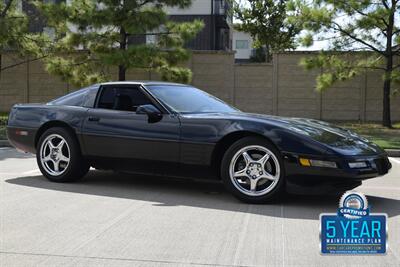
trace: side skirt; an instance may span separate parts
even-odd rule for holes
[[[107,158],[97,157],[87,157],[88,160],[91,166],[97,169],[104,170],[111,170],[126,173],[150,175],[167,177],[182,178],[201,180],[219,180],[219,177],[217,173],[211,166],[182,164],[176,163],[153,161],[133,159]]]

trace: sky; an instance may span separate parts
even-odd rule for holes
[[[309,47],[300,46],[295,49],[297,51],[310,51],[323,50],[321,49],[327,50],[329,45],[327,41],[314,41],[313,45]]]
[[[321,41],[314,40],[314,42],[312,46],[308,47],[301,46],[297,47],[296,51],[312,51],[324,49],[324,50],[328,50],[329,48],[329,41],[325,40]],[[345,25],[350,23],[351,25],[352,21],[351,22],[352,18],[344,15],[340,17],[340,20],[336,21],[340,24]],[[247,5],[249,0],[235,0],[238,2],[244,5],[245,6]],[[400,16],[398,13],[395,20],[397,21],[396,25],[400,28]],[[240,21],[236,19],[234,19],[234,23],[240,23]],[[380,38],[382,37],[379,37],[375,34],[371,32],[376,38]],[[331,35],[330,33],[329,35],[333,36],[333,31]],[[384,43],[384,40],[382,39],[382,43]]]
[[[329,44],[328,43],[327,41],[315,41],[312,46],[308,47],[300,46],[296,48],[296,51],[312,51],[324,49],[328,49]],[[238,2],[246,6],[248,4],[248,0],[235,0]],[[236,23],[240,23],[240,20],[239,20],[234,17],[233,19],[233,23],[236,24]]]

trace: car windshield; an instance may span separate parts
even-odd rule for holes
[[[230,106],[221,100],[203,91],[196,88],[190,86],[168,85],[150,85],[145,87],[164,104],[173,110],[180,113],[206,113],[221,112],[225,113],[232,112],[240,112],[235,108]]]

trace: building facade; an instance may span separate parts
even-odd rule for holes
[[[253,43],[253,39],[250,34],[244,32],[238,31],[234,29],[232,32],[232,48],[235,52],[235,61],[238,62],[245,62],[249,61],[254,52]]]
[[[200,33],[193,40],[188,43],[187,47],[196,50],[232,50],[232,21],[231,6],[228,0],[192,0],[192,5],[188,8],[183,9],[175,8],[166,8],[166,12],[173,21],[182,22],[192,21],[196,19],[202,20],[204,23],[204,27]]]
[[[231,6],[228,0],[192,0],[192,3],[190,7],[183,9],[177,8],[165,8],[165,10],[171,20],[178,22],[189,22],[198,19],[204,21],[204,28],[197,35],[197,36],[186,45],[187,48],[195,50],[232,50],[232,23]],[[30,23],[29,27],[31,32],[47,32],[51,35],[51,29],[46,26],[43,19],[33,5],[24,0],[22,0],[22,9],[30,18]],[[148,35],[137,35],[130,38],[129,42],[133,44],[154,42],[154,36]],[[70,0],[46,0],[53,3],[68,2]]]

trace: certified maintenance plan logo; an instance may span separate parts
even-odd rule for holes
[[[333,213],[325,213],[320,215],[320,230],[321,254],[386,254],[387,230],[387,215],[378,213],[370,213],[367,200],[364,194],[353,191],[348,191],[340,198],[337,214]]]

